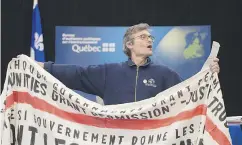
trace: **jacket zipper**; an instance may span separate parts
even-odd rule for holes
[[[136,99],[137,95],[136,97],[137,93],[137,84],[139,73],[139,66],[137,66],[136,71],[136,77],[135,90],[135,102],[137,101],[137,97]]]

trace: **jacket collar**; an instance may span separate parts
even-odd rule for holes
[[[136,66],[136,65],[132,60],[130,57],[127,62],[129,66]],[[151,63],[151,59],[148,57],[147,56],[146,63],[141,66],[147,66]]]

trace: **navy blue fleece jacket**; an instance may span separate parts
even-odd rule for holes
[[[69,88],[82,91],[91,94],[97,95],[103,98],[105,105],[119,104],[137,101],[153,97],[157,94],[166,89],[181,82],[181,80],[177,73],[166,67],[161,65],[157,65],[153,64],[149,58],[148,58],[146,63],[142,66],[138,67],[129,59],[128,61],[120,63],[115,63],[99,65],[85,67],[85,68],[75,65],[65,65],[55,64],[52,62],[47,62],[44,64],[44,68],[55,77],[65,84]]]

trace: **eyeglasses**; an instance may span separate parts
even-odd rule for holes
[[[153,43],[155,41],[155,37],[151,35],[142,34],[142,35],[137,36],[131,39],[140,38],[142,40],[146,40],[151,39]]]

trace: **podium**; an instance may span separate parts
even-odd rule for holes
[[[227,117],[227,120],[230,133],[232,140],[233,145],[242,145],[242,116],[235,116],[231,117]]]

